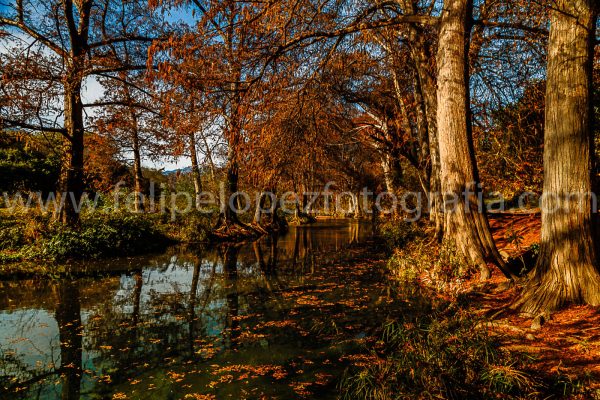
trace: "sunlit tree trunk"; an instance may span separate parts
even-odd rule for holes
[[[383,172],[386,189],[389,193],[397,194],[398,188],[398,175],[402,176],[401,175],[401,168],[398,160],[394,160],[393,156],[388,153],[384,153],[381,158],[381,164]]]
[[[597,4],[592,0],[559,0],[551,13],[551,25],[548,52],[544,149],[544,176],[541,243],[539,256],[528,285],[525,290],[521,310],[534,315],[547,311],[552,311],[567,303],[600,304],[600,278],[592,233],[591,169],[592,137],[592,110],[591,106],[592,86],[592,68]]]
[[[441,182],[445,203],[444,241],[452,242],[465,257],[467,262],[479,268],[481,279],[489,279],[491,272],[485,261],[492,261],[502,269],[504,264],[495,246],[484,211],[472,143],[469,109],[468,74],[466,59],[471,5],[468,0],[445,0],[440,22],[439,45],[437,57],[438,68],[437,121],[441,170]],[[510,273],[504,272],[509,277]]]
[[[268,196],[267,192],[260,192],[257,200],[254,217],[253,220],[254,224],[260,226],[262,221],[262,216],[265,209],[266,200]]]
[[[139,139],[138,120],[134,110],[131,111],[132,123],[132,148],[134,159],[134,178],[135,212],[144,212],[143,189],[143,179],[141,161],[141,152]]]

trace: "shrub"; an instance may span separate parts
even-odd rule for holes
[[[387,266],[394,278],[403,284],[416,283],[446,294],[456,294],[462,290],[467,279],[476,271],[468,265],[454,244],[450,242],[438,243],[425,236],[421,232],[416,233],[412,241],[407,241],[404,246],[396,248],[388,261]]]
[[[212,219],[211,215],[204,212],[194,211],[188,212],[190,213],[176,215],[174,222],[170,220],[163,221],[164,227],[170,237],[176,238],[176,240],[184,242],[202,242],[207,240],[212,224]]]
[[[383,223],[379,228],[380,235],[384,241],[388,249],[392,250],[404,247],[417,240],[426,237],[424,226],[416,222],[412,223],[399,220],[391,220]]]
[[[0,221],[0,250],[9,249],[20,247],[26,243],[22,225],[11,219],[12,220],[4,220]]]
[[[171,220],[170,215],[103,212],[87,212],[82,214],[79,227],[71,228],[52,222],[49,215],[27,214],[19,219],[7,217],[0,219],[0,249],[2,252],[0,262],[4,264],[15,261],[40,259],[61,260],[72,258],[97,258],[111,256],[133,255],[156,250],[176,241],[193,242],[205,241],[211,226],[211,215],[194,211],[186,214],[177,214],[175,220]]]
[[[39,258],[59,260],[70,258],[96,258],[107,256],[131,255],[158,249],[162,247],[170,241],[158,230],[150,218],[142,214],[99,214],[91,215],[81,221],[81,225],[77,230],[58,226],[51,235],[23,249],[24,258]]]

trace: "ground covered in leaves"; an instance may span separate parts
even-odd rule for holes
[[[572,306],[552,314],[549,320],[538,329],[531,330],[531,319],[521,315],[510,307],[518,294],[519,287],[506,289],[504,279],[500,273],[496,273],[490,281],[482,285],[474,283],[474,289],[468,295],[474,313],[485,316],[490,319],[490,329],[497,334],[503,346],[511,351],[527,354],[536,361],[530,365],[534,372],[555,379],[564,389],[564,393],[585,392],[578,397],[596,396],[600,395],[600,309],[588,306]],[[539,243],[541,222],[539,214],[511,215],[499,216],[490,220],[493,233],[500,250],[517,257],[533,245]]]

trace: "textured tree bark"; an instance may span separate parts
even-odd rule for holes
[[[191,162],[193,183],[194,183],[195,197],[195,208],[199,207],[201,203],[201,195],[202,189],[201,176],[197,156],[196,141],[194,131],[189,136],[189,149]]]
[[[554,310],[568,303],[600,304],[600,280],[592,230],[592,203],[590,194],[592,190],[592,129],[592,69],[595,29],[598,7],[593,0],[559,0],[552,11],[548,53],[544,150],[544,176],[541,244],[539,257],[521,299],[521,310],[534,316]]]
[[[134,176],[135,212],[144,212],[143,189],[143,179],[141,163],[141,153],[139,139],[138,123],[137,116],[133,110],[131,113],[133,123],[132,128],[132,147],[134,159]]]
[[[262,211],[265,203],[266,197],[265,193],[261,192],[258,197],[254,216],[253,221],[255,225],[260,225],[262,217]]]
[[[443,237],[444,225],[444,220],[442,212],[443,204],[441,189],[441,171],[437,121],[437,110],[436,83],[429,69],[428,60],[431,54],[425,44],[419,44],[416,51],[418,61],[417,72],[420,82],[419,87],[422,94],[427,124],[427,129],[430,161],[429,184],[430,220],[435,223],[435,235],[437,240],[441,241]]]
[[[469,263],[479,268],[481,279],[487,279],[492,275],[486,261],[495,262],[507,277],[511,279],[511,275],[506,269],[493,241],[484,209],[475,161],[470,125],[466,51],[468,44],[468,27],[470,19],[469,10],[471,6],[469,0],[445,0],[440,22],[439,45],[437,57],[438,69],[437,121],[441,171],[441,183],[445,207],[444,241],[453,242]]]
[[[71,226],[77,225],[79,220],[79,210],[84,188],[84,136],[83,107],[81,99],[81,88],[82,84],[80,74],[78,69],[73,69],[73,72],[69,74],[69,80],[65,83],[64,106],[64,125],[68,138],[65,148],[65,153],[63,160],[61,179],[61,190],[66,196],[61,214],[61,217],[64,224]]]
[[[393,152],[387,152],[384,154],[382,154],[381,161],[382,168],[387,191],[395,195],[398,195],[398,191],[400,184],[402,180],[402,167],[400,163],[399,157]]]
[[[394,183],[392,175],[390,162],[390,158],[389,154],[384,154],[386,155],[382,155],[381,162],[382,167],[383,171],[384,179],[386,186],[386,190],[391,193],[396,193],[396,189]]]
[[[426,33],[421,27],[414,25],[409,25],[409,43],[416,74],[416,80],[415,91],[418,92],[417,99],[421,98],[423,102],[419,102],[422,106],[426,124],[428,151],[430,162],[428,174],[429,178],[429,201],[430,219],[435,225],[435,240],[442,241],[444,229],[443,204],[441,185],[441,169],[438,139],[437,116],[437,86],[434,68],[431,62],[434,58],[432,53],[431,44],[428,40]],[[404,3],[408,14],[415,14],[417,9],[417,1],[411,0]]]

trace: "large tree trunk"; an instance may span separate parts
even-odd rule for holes
[[[437,119],[441,172],[441,183],[445,201],[445,220],[444,241],[453,242],[469,263],[479,268],[482,280],[489,278],[491,273],[486,261],[494,262],[501,268],[507,277],[511,277],[509,273],[504,271],[504,264],[494,244],[480,194],[481,190],[478,180],[471,135],[470,122],[466,54],[470,5],[468,0],[445,0],[440,23],[439,46],[437,58],[438,68]]]
[[[559,0],[552,12],[548,54],[544,151],[544,200],[542,210],[542,226],[540,254],[523,296],[521,310],[533,315],[554,310],[568,303],[600,304],[600,281],[591,226],[592,215],[590,194],[592,190],[591,171],[592,134],[591,129],[592,116],[591,105],[593,48],[595,35],[595,23],[598,10],[594,10],[595,2],[591,0]]]
[[[74,10],[72,1],[63,3],[66,22],[68,29],[70,44],[69,56],[63,59],[67,67],[64,77],[64,127],[71,146],[66,153],[64,158],[61,188],[67,195],[62,215],[63,223],[73,226],[79,223],[79,214],[84,187],[84,129],[83,108],[81,93],[90,24],[89,23],[92,0],[82,0],[77,5],[77,11]],[[74,21],[76,17],[79,22],[78,27]]]
[[[191,163],[192,171],[192,176],[194,185],[195,195],[195,207],[198,208],[201,203],[201,195],[202,189],[201,176],[198,162],[197,157],[197,152],[196,145],[195,134],[193,131],[189,136],[189,147]]]
[[[64,126],[69,138],[65,147],[65,153],[63,159],[61,183],[61,190],[66,196],[62,213],[62,220],[64,224],[72,226],[77,225],[79,218],[79,210],[84,188],[84,138],[83,107],[81,99],[81,80],[77,77],[78,73],[73,71],[75,78],[65,84],[64,107]]]

